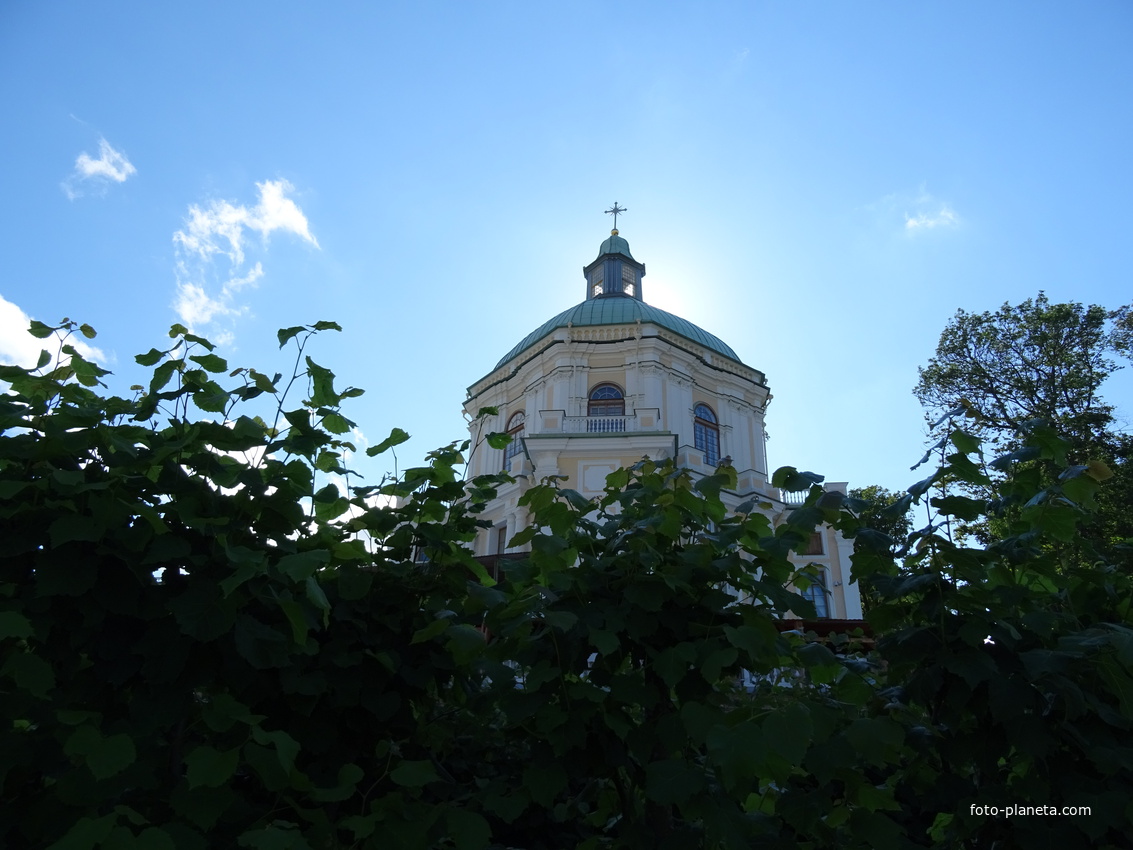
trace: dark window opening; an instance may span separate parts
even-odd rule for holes
[[[830,617],[829,608],[829,600],[827,591],[825,570],[819,570],[816,576],[810,576],[811,582],[810,586],[804,591],[800,595],[809,600],[813,603],[816,611],[817,618],[822,619]]]
[[[522,439],[525,429],[525,415],[522,411],[516,413],[508,420],[506,434],[511,437],[511,441],[504,450],[504,469],[508,471],[512,459],[522,452]]]
[[[719,429],[716,417],[712,410],[706,405],[698,404],[694,410],[694,442],[695,448],[703,452],[706,465],[716,465],[720,459],[720,442]]]
[[[811,535],[804,549],[798,554],[809,556],[824,555],[823,536],[821,532],[814,532]]]

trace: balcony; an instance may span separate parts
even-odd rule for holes
[[[633,432],[639,430],[636,415],[622,415],[620,416],[589,416],[563,417],[564,433],[616,433]]]
[[[660,411],[654,408],[639,409],[632,414],[618,415],[568,416],[562,411],[540,411],[540,434],[585,434],[610,435],[661,431]]]

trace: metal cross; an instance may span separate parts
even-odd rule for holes
[[[617,201],[612,208],[605,211],[606,214],[612,214],[614,217],[614,229],[617,230],[617,218],[618,214],[628,211],[626,208],[620,208]]]

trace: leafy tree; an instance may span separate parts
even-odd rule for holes
[[[788,467],[775,473],[774,485],[805,492],[805,501],[774,527],[756,501],[729,515],[719,496],[736,474],[727,466],[698,482],[669,462],[644,461],[610,476],[604,494],[590,500],[550,479],[526,491],[533,524],[516,537],[532,551],[494,583],[466,548],[504,475],[464,481],[457,472],[468,444],[444,447],[397,480],[349,486],[350,423],[342,404],[362,391],[336,389],[334,375],[304,352],[312,333],[338,328],[324,321],[279,332],[296,356],[291,378],[229,367],[208,342],[175,325],[169,346],[138,357],[154,374],[136,399],[102,394],[104,372],[66,344],[38,370],[0,369],[0,525],[0,845],[52,848],[456,848],[826,848],[1127,846],[1133,794],[1133,573],[1117,549],[1098,561],[1066,563],[1048,541],[1071,541],[1097,499],[1103,468],[1070,462],[1068,445],[1046,428],[1027,431],[1019,450],[985,464],[978,437],[959,430],[946,436],[940,467],[906,494],[934,511],[896,559],[884,519]],[[789,559],[823,522],[856,539],[853,574],[872,588],[876,653],[864,654],[854,640],[779,632],[777,615],[814,612],[784,586],[808,580]],[[1000,535],[984,549],[964,548],[946,534],[947,523],[997,510],[988,499],[934,493],[941,480],[986,487],[992,467],[1002,470]],[[999,818],[972,813],[972,805],[1090,805],[1089,817]],[[396,428],[375,454],[408,438]]]
[[[1021,449],[984,464],[978,439],[958,430],[947,437],[952,449],[932,476],[909,489],[917,500],[927,499],[937,512],[930,525],[916,532],[898,573],[894,574],[889,548],[863,546],[855,556],[855,575],[872,586],[879,600],[868,617],[880,638],[877,651],[885,662],[889,715],[903,725],[907,747],[891,775],[901,812],[893,816],[913,844],[956,847],[1126,846],[1133,815],[1127,797],[1133,789],[1133,750],[1126,745],[1133,723],[1133,578],[1129,559],[1067,563],[1055,543],[1072,542],[1095,503],[1107,472],[1095,465],[1067,465],[1070,444],[1044,426],[1033,426],[1020,437]],[[996,538],[980,549],[958,544],[945,530],[949,520],[974,520],[992,509],[989,501],[957,495],[933,497],[932,482],[946,479],[982,487],[991,484],[993,467],[1007,476],[997,485],[997,500],[1010,506]],[[1059,815],[1006,816],[1008,805],[1055,807]],[[1048,484],[1041,465],[1019,459],[1020,454],[1064,469]],[[1062,814],[1062,806],[1087,806],[1090,814]],[[983,806],[998,807],[998,817]]]
[[[1095,448],[1096,455],[1114,475],[1097,495],[1097,511],[1083,521],[1083,533],[1091,539],[1097,541],[1098,548],[1106,551],[1115,547],[1133,551],[1133,434],[1112,432],[1101,435]]]
[[[995,444],[1004,447],[1027,421],[1038,419],[1051,423],[1077,447],[1089,446],[1113,424],[1113,408],[1102,399],[1099,389],[1107,377],[1120,367],[1115,358],[1129,358],[1133,351],[1133,313],[1130,305],[1112,311],[1097,305],[1084,306],[1078,303],[1051,304],[1042,292],[1018,305],[1005,304],[996,312],[970,313],[960,309],[942,332],[934,357],[919,372],[919,380],[914,393],[933,417],[960,406],[972,406],[981,413],[980,429]]]
[[[960,309],[942,333],[934,357],[920,371],[915,394],[935,421],[938,439],[933,449],[944,451],[959,413],[965,421],[963,426],[984,438],[990,449],[1004,451],[1020,447],[1016,437],[1036,421],[1048,422],[1069,441],[1070,458],[1075,462],[1099,461],[1118,474],[1101,499],[1097,514],[1083,523],[1083,534],[1058,548],[1087,559],[1133,535],[1128,505],[1133,502],[1133,477],[1127,460],[1130,448],[1129,437],[1114,430],[1114,408],[1103,399],[1100,388],[1108,376],[1121,367],[1119,361],[1133,357],[1133,304],[1112,311],[1098,305],[1052,304],[1043,293],[1016,306],[1005,304],[996,312],[969,313]],[[983,517],[955,524],[958,530],[986,543],[1003,533],[994,527],[1003,506]],[[987,485],[967,485],[967,492],[987,498],[994,496],[999,477],[993,474]],[[1031,453],[1030,461],[1044,467],[1048,485],[1061,470]],[[949,481],[940,481],[942,496],[948,493]]]
[[[913,529],[913,524],[910,516],[912,500],[909,494],[891,491],[877,484],[849,489],[847,506],[853,510],[863,527],[854,540],[855,552],[867,545],[872,551],[887,545],[892,556],[896,560],[903,552]],[[867,592],[861,594],[863,610],[867,614],[876,599]]]
[[[845,826],[816,824],[805,802],[826,794],[829,805],[842,808],[866,780],[857,773],[856,758],[834,734],[851,705],[863,706],[872,693],[860,674],[843,667],[825,646],[778,632],[774,619],[790,610],[814,617],[813,604],[784,587],[803,579],[787,556],[805,545],[818,520],[836,515],[841,495],[830,498],[815,486],[805,504],[776,529],[753,501],[728,516],[718,492],[735,484],[735,470],[726,466],[698,481],[672,463],[647,460],[610,475],[605,493],[592,501],[552,480],[528,490],[522,500],[533,512],[533,522],[512,544],[531,544],[530,556],[510,571],[508,585],[514,602],[489,614],[488,627],[501,638],[489,649],[522,671],[522,687],[510,689],[498,700],[515,740],[523,743],[522,785],[551,817],[539,831],[559,836],[553,843],[528,832],[507,837],[514,846],[593,847],[749,847],[758,842],[791,847],[805,835],[825,846],[848,846]],[[828,774],[818,790],[802,777],[808,752],[824,760]],[[795,475],[799,487],[810,490],[811,479]],[[787,470],[776,481],[789,486]]]
[[[350,426],[339,405],[360,391],[335,389],[333,374],[303,353],[310,334],[338,327],[324,322],[280,331],[280,344],[295,346],[297,370],[289,382],[250,369],[231,370],[206,341],[175,325],[170,347],[138,356],[154,377],[135,400],[100,395],[97,385],[106,373],[64,344],[60,365],[45,374],[3,366],[0,376],[12,389],[0,398],[0,636],[3,640],[0,845],[39,847],[229,847],[422,846],[456,832],[475,837],[487,828],[463,790],[448,786],[424,800],[422,790],[442,773],[444,740],[429,733],[439,711],[476,672],[464,659],[464,646],[483,639],[458,615],[469,578],[487,579],[464,545],[477,530],[474,512],[491,491],[493,479],[475,481],[470,499],[454,470],[462,458],[455,447],[440,450],[398,482],[341,490],[330,476],[344,476]],[[261,401],[275,425],[242,410]],[[306,387],[302,400],[288,404],[287,386]],[[397,430],[373,454],[408,438]],[[398,497],[400,506],[375,504],[375,496]],[[428,570],[414,560],[421,550],[428,554]],[[33,327],[45,339],[54,329]]]

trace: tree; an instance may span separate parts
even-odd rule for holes
[[[903,547],[912,529],[909,506],[905,493],[891,491],[879,485],[868,485],[861,487],[851,488],[848,493],[852,500],[851,507],[862,521],[865,526],[889,537],[892,542],[892,550],[895,558]]]
[[[133,400],[102,394],[103,371],[64,342],[58,360],[43,356],[40,370],[0,367],[9,391],[0,396],[0,751],[0,845],[63,848],[350,847],[368,836],[372,846],[415,847],[451,834],[483,835],[487,821],[455,785],[423,796],[445,758],[442,717],[464,690],[484,678],[470,660],[483,639],[467,613],[469,580],[488,580],[465,546],[478,530],[474,514],[499,478],[461,481],[459,448],[440,449],[398,481],[340,489],[351,426],[340,405],[361,390],[336,390],[333,373],[303,354],[310,335],[339,326],[323,322],[280,331],[280,345],[294,346],[296,370],[289,382],[248,368],[231,370],[208,342],[175,325],[169,346],[138,356],[154,377]],[[67,321],[61,329],[32,325],[40,339],[77,330]],[[409,438],[397,429],[371,455]],[[291,386],[307,390],[301,399],[287,398]],[[422,549],[430,556],[424,569],[414,557]]]
[[[874,549],[887,546],[894,561],[901,555],[913,529],[911,514],[911,499],[908,494],[892,491],[878,485],[862,486],[848,490],[848,506],[858,518],[863,528],[854,539],[855,552],[868,545]],[[864,587],[860,588],[863,611],[867,614],[877,599]]]
[[[501,474],[464,481],[457,471],[468,443],[441,448],[396,481],[348,486],[345,400],[360,394],[303,353],[311,332],[338,328],[322,322],[279,332],[297,356],[291,381],[229,366],[205,341],[175,325],[170,346],[137,357],[154,376],[133,400],[103,394],[103,371],[66,345],[38,371],[0,366],[0,371],[0,632],[0,846],[91,849],[239,847],[254,850],[425,850],[810,847],[816,848],[1127,846],[1133,785],[1133,574],[1117,559],[1066,566],[1045,541],[1073,539],[1095,500],[1102,469],[1067,462],[1067,445],[1048,429],[1030,428],[1021,449],[1063,470],[1045,484],[1031,461],[1004,460],[999,495],[1014,507],[992,545],[967,550],[940,532],[951,518],[986,514],[988,501],[930,494],[935,481],[990,482],[976,436],[952,432],[942,466],[895,503],[927,500],[935,511],[894,559],[892,540],[852,498],[823,490],[816,475],[781,468],[771,483],[806,495],[780,522],[756,499],[729,513],[719,495],[737,481],[730,466],[698,480],[670,461],[644,461],[608,476],[606,491],[591,500],[550,478],[524,494],[533,523],[517,537],[532,549],[495,583],[469,553],[479,511],[508,478]],[[806,616],[810,603],[785,588],[805,578],[791,560],[821,522],[855,538],[854,577],[873,587],[876,654],[855,650],[852,637],[781,632],[775,617],[790,609]],[[1031,819],[979,815],[976,805],[1089,805],[1091,816]],[[372,454],[407,439],[397,428]]]
[[[931,496],[933,481],[946,480],[989,486],[993,475],[973,435],[956,430],[945,437],[951,449],[941,466],[909,492],[937,509],[930,524],[914,533],[911,547],[895,573],[889,548],[863,546],[855,555],[854,576],[871,585],[878,600],[868,617],[879,638],[889,698],[886,713],[903,724],[907,749],[890,777],[902,811],[895,816],[914,845],[973,848],[1075,846],[1127,847],[1131,818],[1126,794],[1133,791],[1133,752],[1125,744],[1133,724],[1133,621],[1133,582],[1128,555],[1068,565],[1055,545],[1073,541],[1095,503],[1105,471],[1089,465],[1066,464],[1071,445],[1044,425],[1030,425],[1021,433],[1019,454],[1029,459],[997,459],[997,499],[1011,507],[996,524],[997,537],[978,549],[956,544],[945,531],[950,520],[979,518],[991,509],[988,501],[959,496]],[[1044,807],[1036,816],[1011,817],[1007,806]],[[1047,485],[1034,459],[1062,470]],[[1069,811],[1063,806],[1086,806],[1088,811]]]
[[[1020,447],[1019,436],[1035,421],[1047,422],[1069,442],[1069,458],[1076,463],[1097,462],[1114,475],[1099,498],[1099,510],[1083,524],[1081,536],[1061,547],[1079,558],[1089,558],[1133,535],[1128,506],[1133,500],[1133,468],[1129,463],[1130,438],[1114,429],[1114,408],[1100,395],[1103,382],[1133,355],[1133,304],[1110,311],[1101,306],[1072,303],[1051,304],[1043,293],[1016,306],[1006,303],[996,312],[970,313],[960,309],[942,332],[934,357],[920,371],[914,392],[936,425],[938,439],[933,448],[941,450],[941,460],[949,444],[947,432],[956,426],[955,415],[963,413],[964,427],[983,437],[986,450],[1002,455]],[[996,510],[957,524],[959,531],[986,543],[998,537]],[[960,483],[960,490],[985,498],[994,498],[1000,478],[993,476],[985,486]],[[1031,462],[1045,470],[1045,485],[1061,470],[1032,453]],[[941,494],[946,497],[953,481],[937,481]]]
[[[1016,306],[1006,303],[996,312],[970,313],[960,309],[942,332],[934,357],[920,371],[914,394],[934,418],[949,410],[968,405],[979,411],[982,430],[994,446],[1007,447],[1025,421],[1039,419],[1049,422],[1077,448],[1092,446],[1113,424],[1113,409],[1100,395],[1101,384],[1120,366],[1115,358],[1130,358],[1133,339],[1133,304],[1112,311],[1098,305],[1084,306],[1078,303],[1051,304],[1043,293]]]

